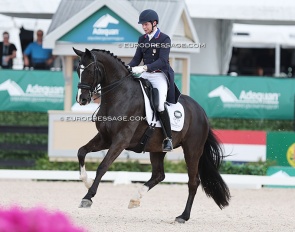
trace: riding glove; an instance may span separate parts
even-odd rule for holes
[[[132,72],[135,74],[140,74],[144,72],[145,71],[147,70],[144,70],[144,66],[134,66],[136,67],[132,67]]]

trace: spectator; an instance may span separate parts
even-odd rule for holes
[[[37,40],[34,42],[30,43],[27,47],[24,52],[24,66],[27,67],[33,67],[34,69],[41,70],[49,70],[53,62],[54,58],[52,55],[52,49],[45,49],[42,47],[43,39],[43,31],[38,29],[37,34]],[[29,57],[30,55],[30,59],[29,61]]]
[[[5,31],[4,33],[3,31],[3,42],[0,42],[0,66],[4,69],[12,69],[13,64],[13,60],[16,56],[16,52],[17,50],[14,44],[9,42],[9,33]]]
[[[255,75],[258,76],[264,76],[264,69],[260,66],[258,66],[255,71]]]

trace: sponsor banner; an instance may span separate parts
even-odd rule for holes
[[[267,171],[267,175],[270,176],[286,176],[284,177],[294,176],[295,178],[295,168],[291,167],[277,166],[271,166],[273,167],[269,167]]]
[[[64,106],[64,80],[62,72],[38,71],[27,71],[5,70],[0,70],[0,111],[25,111],[46,112],[49,110],[63,110]]]
[[[88,18],[82,22],[76,27],[67,33],[58,40],[59,41],[69,42],[74,43],[107,43],[130,42],[137,42],[138,38],[141,34],[124,20],[114,12],[108,8],[109,7],[104,6],[95,13]]]
[[[217,76],[192,76],[190,89],[191,95],[205,110],[209,117],[226,118],[240,118],[277,119],[290,120],[294,118],[295,79],[259,77],[239,77]]]
[[[295,168],[295,133],[293,132],[269,132],[267,135],[267,159],[272,161],[276,161],[276,165],[281,166],[290,166]]]
[[[294,111],[295,79],[256,78],[234,77],[236,78],[219,76],[214,77],[206,76],[191,76],[191,96],[202,105],[209,117],[240,118],[287,119],[291,120],[294,116]],[[64,104],[64,80],[62,72],[41,71],[5,70],[0,70],[0,111],[27,111],[46,112],[49,110],[63,110]],[[78,76],[74,71],[73,76],[73,105],[75,102],[75,98],[77,91]],[[222,96],[214,97],[220,89],[227,89],[226,92],[231,91],[231,100]],[[176,82],[181,88],[181,80],[180,75],[176,75]]]
[[[237,130],[214,130],[215,135],[218,137],[222,145],[222,147],[226,156],[225,160],[229,161],[240,162],[256,162],[260,160],[265,161],[266,159],[266,132],[262,131]]]

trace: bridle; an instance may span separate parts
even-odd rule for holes
[[[90,63],[85,67],[82,68],[79,63],[78,65],[79,69],[83,69],[84,70],[90,67],[90,65],[95,65],[94,71],[94,75],[93,82],[91,85],[86,83],[79,82],[78,84],[78,88],[88,90],[91,98],[93,94],[97,94],[100,91],[104,90],[103,94],[102,91],[100,95],[100,96],[104,95],[119,86],[125,79],[125,78],[130,76],[133,75],[131,72],[126,76],[102,88],[101,86],[100,88],[100,84],[95,84],[98,74],[103,78],[104,78],[103,73],[100,67],[99,66],[99,61],[97,60],[95,55],[91,52],[92,58],[93,56],[94,61]]]
[[[92,93],[97,93],[99,92],[98,87],[98,85],[95,85],[95,78],[93,78],[93,83],[90,85],[85,83],[79,82],[78,84],[78,88],[82,89],[89,90],[90,97],[94,94]],[[97,71],[102,78],[102,72],[100,68],[97,64],[98,64],[96,57],[96,55],[95,57],[91,51],[92,58],[93,56],[94,61],[90,63],[85,67],[82,68],[79,62],[78,67],[80,68],[78,69],[83,69],[83,70],[87,69],[90,65],[94,64],[95,65],[94,72],[94,77],[97,77]]]
[[[91,52],[92,58],[93,56],[94,61],[90,63],[85,67],[81,68],[80,64],[78,64],[79,69],[86,69],[92,65],[94,64],[95,65],[94,72],[94,76],[92,85],[80,82],[78,84],[78,88],[83,89],[89,90],[89,94],[91,98],[94,95],[92,94],[96,94],[100,91],[104,90],[103,94],[101,91],[100,96],[104,95],[116,88],[121,84],[122,84],[125,79],[126,81],[126,78],[133,75],[133,74],[129,69],[129,74],[126,76],[102,88],[99,82],[96,86],[95,84],[97,76],[97,71],[102,78],[103,78],[102,72],[98,64],[99,64],[99,61],[97,61],[96,56]],[[92,115],[92,122],[95,122],[94,117],[94,116],[98,111],[100,107],[100,104],[98,107]]]

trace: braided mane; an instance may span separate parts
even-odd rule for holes
[[[97,49],[93,49],[90,51],[94,51],[101,52],[107,54],[111,56],[121,63],[129,72],[130,73],[131,71],[129,66],[125,64],[125,62],[123,61],[118,57],[109,51],[107,50]]]

